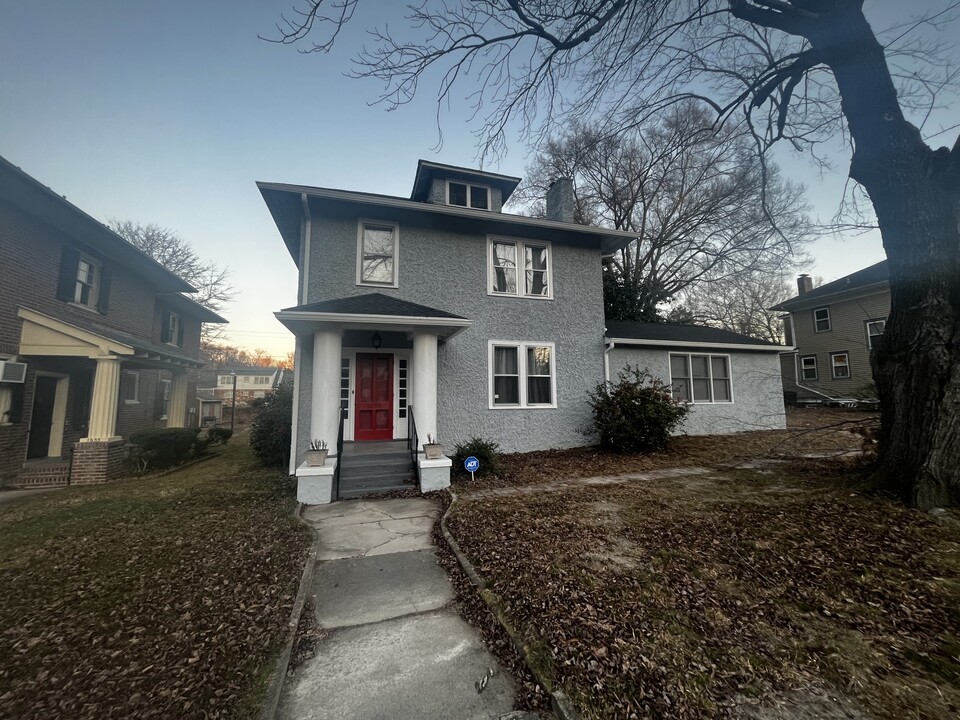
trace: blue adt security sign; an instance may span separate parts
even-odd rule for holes
[[[480,464],[478,458],[471,456],[466,458],[464,462],[464,466],[467,471],[473,473],[479,469]]]

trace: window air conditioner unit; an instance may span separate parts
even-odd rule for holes
[[[13,383],[24,383],[27,370],[27,363],[8,361],[0,361],[0,382]]]

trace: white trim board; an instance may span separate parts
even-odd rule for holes
[[[742,344],[738,343],[697,342],[689,341],[656,340],[621,338],[609,338],[605,340],[617,346],[621,345],[646,346],[661,348],[675,347],[680,348],[694,348],[738,350],[765,352],[775,352],[780,353],[793,351],[795,348],[791,346]]]

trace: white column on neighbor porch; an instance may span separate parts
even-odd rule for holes
[[[328,447],[328,455],[332,458],[336,453],[336,444],[339,427],[340,407],[341,335],[339,330],[333,331],[318,331],[314,333],[313,367],[312,380],[310,438],[326,440]]]
[[[187,409],[187,373],[181,371],[172,373],[172,378],[168,410],[167,427],[184,427]]]
[[[88,434],[87,438],[82,438],[81,442],[86,441],[90,442],[116,439],[116,421],[119,398],[120,376],[120,358],[116,356],[102,356],[94,358],[97,364],[95,373]]]
[[[412,405],[419,445],[418,449],[422,449],[423,443],[428,441],[428,435],[437,438],[437,360],[438,336],[434,334],[416,332],[413,337],[412,371],[413,379]],[[441,437],[438,442],[444,442]]]

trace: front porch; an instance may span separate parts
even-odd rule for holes
[[[413,473],[423,493],[449,485],[450,459],[428,460],[423,456],[423,443],[437,436],[437,347],[472,323],[468,319],[377,293],[295,307],[275,314],[297,337],[297,367],[290,472],[298,477],[298,495],[302,503],[315,504],[403,487],[403,475]],[[304,463],[305,453],[312,440],[325,441],[329,455],[324,467],[309,467]]]

